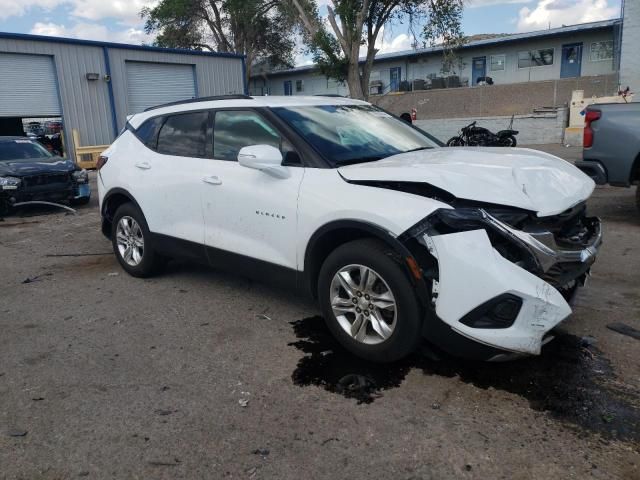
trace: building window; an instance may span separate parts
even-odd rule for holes
[[[613,41],[603,41],[601,42],[595,42],[591,44],[590,51],[590,60],[593,62],[608,60],[613,59]]]
[[[296,92],[304,92],[304,81],[302,80],[297,80],[296,83]]]
[[[527,51],[522,51],[518,53],[518,68],[525,68],[554,65],[554,48],[547,48],[547,49],[543,49]]]
[[[491,58],[491,68],[490,66],[491,71],[501,71],[505,70],[505,55],[492,55]]]

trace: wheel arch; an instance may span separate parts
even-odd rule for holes
[[[629,182],[632,186],[635,182],[640,182],[640,154],[639,152],[633,163],[630,173],[630,177]]]
[[[324,225],[314,232],[307,244],[304,257],[304,271],[305,283],[304,287],[313,298],[317,298],[318,276],[322,265],[331,252],[343,244],[356,240],[367,238],[372,238],[380,240],[389,247],[398,255],[398,259],[408,275],[412,283],[417,288],[421,302],[427,298],[424,282],[417,280],[413,274],[407,262],[408,258],[413,258],[411,252],[390,232],[375,224],[359,220],[346,219],[334,221]]]
[[[112,220],[115,213],[120,206],[125,203],[133,203],[141,211],[140,206],[131,193],[122,188],[116,187],[108,191],[105,195],[102,203],[101,212],[101,219],[102,217],[101,228],[102,232],[105,237],[110,238],[111,234]]]

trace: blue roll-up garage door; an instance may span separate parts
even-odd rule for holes
[[[195,83],[195,70],[194,65],[126,61],[128,108],[128,114],[138,113],[150,107],[170,102],[194,98],[196,94]]]
[[[44,117],[49,116],[56,117],[62,114],[58,92],[56,74],[52,56],[6,53],[0,53],[0,117]]]

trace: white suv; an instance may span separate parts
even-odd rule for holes
[[[533,150],[496,148],[444,148],[430,135],[365,102],[343,98],[226,96],[199,99],[160,106],[130,117],[126,129],[100,159],[98,183],[104,234],[112,240],[114,251],[123,268],[133,276],[151,276],[170,257],[186,257],[316,297],[330,330],[347,349],[366,359],[381,362],[396,360],[413,352],[423,339],[457,355],[492,360],[539,353],[549,331],[572,312],[568,302],[587,276],[601,242],[600,221],[585,215],[585,201],[594,190],[594,182],[572,165],[557,157]]]

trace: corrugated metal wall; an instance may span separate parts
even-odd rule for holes
[[[107,83],[102,80],[89,82],[86,78],[86,73],[100,73],[102,77],[106,71],[101,47],[26,40],[19,40],[0,38],[0,52],[38,54],[53,56],[56,71],[65,127],[65,142],[71,154],[71,129],[78,129],[81,134],[81,143],[88,145],[110,144],[114,137],[108,95]]]
[[[82,145],[100,145],[112,143],[117,133],[114,129],[109,97],[109,83],[104,78],[108,71],[105,60],[104,49],[100,44],[89,45],[17,38],[0,38],[0,52],[48,55],[52,57],[57,75],[65,132],[65,141],[68,153],[72,157],[71,129],[78,129]],[[126,123],[127,105],[126,60],[193,65],[196,72],[197,92],[199,97],[223,94],[244,93],[243,63],[241,58],[176,53],[159,51],[116,48],[109,46],[108,52],[118,131]],[[98,73],[101,79],[94,81],[87,81],[86,73]]]
[[[218,57],[213,56],[169,53],[148,51],[109,48],[109,57],[116,108],[118,128],[122,128],[125,123],[128,109],[127,98],[126,61],[140,61],[162,63],[173,63],[195,65],[197,89],[199,97],[228,94],[240,94],[244,92],[242,60],[238,58]]]

